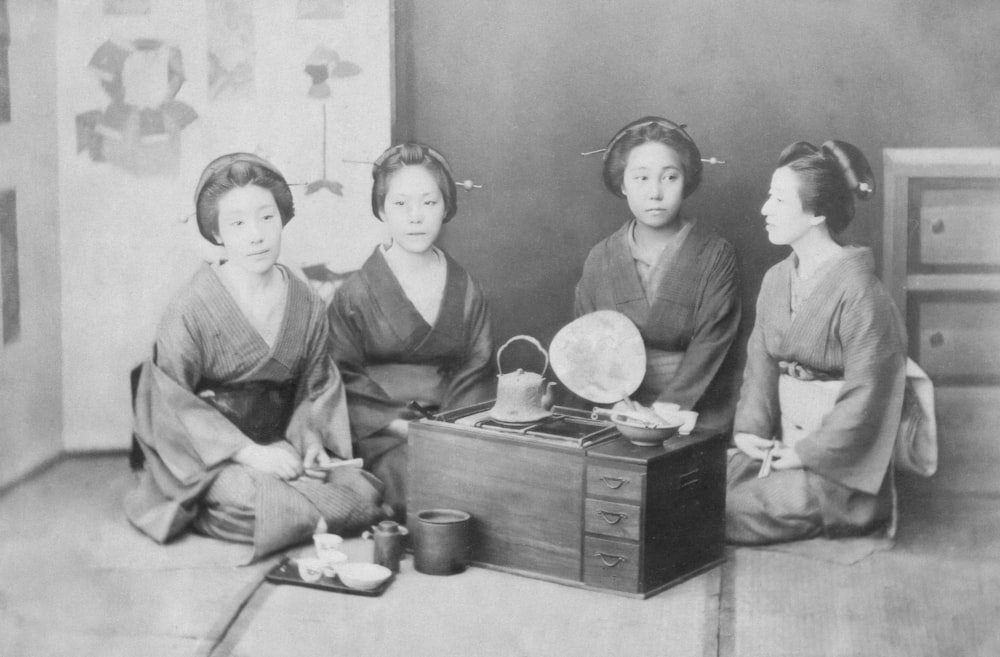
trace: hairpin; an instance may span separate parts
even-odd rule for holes
[[[471,191],[474,189],[481,189],[485,186],[482,184],[478,184],[469,179],[459,181],[455,180],[456,187],[460,187],[466,191]],[[375,162],[360,160],[342,159],[342,162],[348,163],[373,165]]]
[[[726,161],[713,156],[709,158],[700,158],[701,162],[712,165],[720,164],[726,164]],[[609,149],[606,148],[603,148],[579,153],[582,156],[587,156],[605,152]]]

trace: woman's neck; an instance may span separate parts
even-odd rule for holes
[[[272,266],[266,271],[261,273],[251,272],[227,262],[220,265],[219,270],[234,291],[243,298],[253,298],[264,294],[283,282],[283,277],[278,267]]]
[[[387,259],[392,263],[394,268],[403,272],[418,272],[437,265],[440,259],[440,257],[435,247],[432,247],[423,252],[415,253],[406,250],[397,245],[393,244],[388,247],[384,247],[383,251]]]
[[[637,244],[647,248],[651,251],[660,251],[677,236],[685,224],[683,217],[679,216],[664,226],[654,228],[642,223],[638,220],[634,221],[633,236]]]
[[[818,229],[810,231],[797,241],[791,245],[798,261],[797,269],[800,277],[807,278],[813,274],[828,260],[839,255],[844,251],[843,247],[833,240],[827,231]]]

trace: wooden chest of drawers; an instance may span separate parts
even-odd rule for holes
[[[465,510],[474,517],[473,563],[574,586],[599,589],[645,598],[720,563],[723,557],[726,436],[697,434],[669,439],[663,447],[638,447],[618,436],[585,447],[525,440],[518,436],[460,426],[446,422],[423,420],[411,424],[409,445],[410,471],[408,514],[427,508],[445,507]]]

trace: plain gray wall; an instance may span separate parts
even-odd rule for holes
[[[600,182],[601,156],[581,157],[578,153],[602,147],[620,126],[645,114],[658,114],[686,123],[705,157],[716,154],[728,164],[706,168],[703,185],[687,202],[690,213],[708,222],[735,244],[741,259],[745,318],[749,323],[763,272],[788,252],[768,244],[759,212],[778,153],[791,141],[837,138],[852,142],[866,152],[881,182],[883,147],[1000,146],[1000,49],[994,45],[1000,30],[1000,3],[978,0],[396,0],[396,121],[393,140],[417,139],[442,149],[458,177],[485,183],[486,189],[459,195],[459,213],[446,232],[443,245],[481,281],[490,296],[498,339],[525,332],[546,341],[571,318],[573,289],[588,250],[630,217],[625,203],[603,190]],[[881,238],[882,193],[862,204],[845,240],[879,248]]]

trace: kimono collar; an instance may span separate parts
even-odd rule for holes
[[[446,259],[446,280],[441,309],[433,327],[427,323],[406,295],[381,252],[377,246],[361,269],[361,274],[372,293],[371,301],[380,307],[384,317],[391,318],[390,327],[400,341],[412,352],[425,347],[430,347],[442,339],[450,341],[464,339],[464,313],[467,279],[465,272],[444,250],[440,251]]]
[[[635,304],[639,303],[648,308],[645,292],[635,267],[629,243],[632,225],[631,220],[610,236],[608,243],[613,271],[611,272],[612,290],[616,304]],[[696,220],[692,220],[690,228],[683,245],[676,251],[673,265],[660,274],[665,276],[676,271],[692,271],[699,268],[699,262],[702,252],[714,237],[714,233]],[[677,286],[664,286],[660,285],[656,295],[656,299],[673,298],[676,294]],[[690,277],[690,287],[697,286],[700,276]]]

